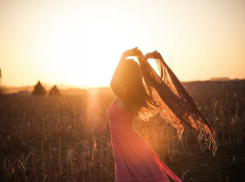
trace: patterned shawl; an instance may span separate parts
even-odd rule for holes
[[[217,148],[215,140],[215,131],[209,123],[205,118],[196,105],[195,101],[184,87],[173,72],[164,61],[160,53],[156,52],[148,53],[145,57],[143,54],[138,57],[143,78],[146,84],[147,90],[150,95],[157,105],[156,105],[155,109],[160,115],[163,119],[170,123],[173,127],[177,129],[178,137],[180,141],[184,130],[184,126],[189,128],[194,131],[197,135],[198,141],[201,142],[204,138],[205,143],[209,150],[212,145],[212,154],[215,155]],[[149,58],[154,58],[156,62],[160,72],[160,76],[156,73],[147,60]],[[141,120],[148,120],[152,116],[156,114],[156,112],[151,114],[146,112],[142,112],[137,118]]]

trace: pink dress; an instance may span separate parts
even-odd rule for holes
[[[115,162],[115,181],[118,182],[169,182],[168,174],[173,180],[177,182],[182,182],[168,167],[164,162],[160,160],[148,143],[142,138],[134,128],[133,123],[134,117],[131,113],[124,109],[120,109],[116,104],[116,98],[109,107],[107,111],[107,115],[109,122],[110,126],[111,138]]]

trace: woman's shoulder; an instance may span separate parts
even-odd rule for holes
[[[119,107],[121,109],[126,110],[127,108],[126,101],[118,97],[115,99],[115,102],[118,108]]]
[[[132,112],[131,108],[130,110],[129,108],[126,101],[118,97],[115,99],[115,103],[117,106],[118,107],[122,110],[125,110],[134,115],[136,115]]]

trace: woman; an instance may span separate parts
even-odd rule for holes
[[[142,53],[137,49],[133,49],[124,52],[116,69],[110,84],[113,91],[117,98],[112,103],[108,109],[107,113],[110,124],[110,128],[112,144],[115,162],[115,182],[169,182],[169,179],[166,173],[176,182],[182,182],[159,158],[147,142],[143,139],[140,136],[133,126],[134,118],[147,112],[145,111],[153,111],[150,113],[154,113],[157,106],[157,104],[149,94],[143,82],[141,70],[139,64],[132,59],[125,60],[129,56],[142,56]]]

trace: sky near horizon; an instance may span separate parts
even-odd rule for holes
[[[157,50],[161,53],[165,61],[172,69],[180,81],[206,80],[212,77],[224,77],[245,79],[245,0],[154,0],[150,1],[138,0],[117,1],[113,0],[40,0],[0,0],[0,68],[2,72],[2,79],[3,85],[12,86],[24,86],[36,84],[39,79],[43,83],[72,85],[77,87],[88,86],[109,86],[113,74],[123,51],[137,46],[144,54]]]

